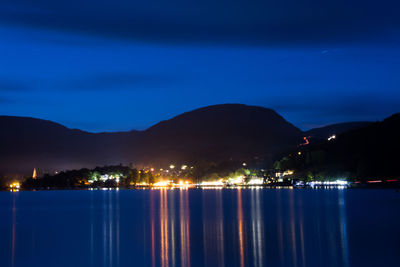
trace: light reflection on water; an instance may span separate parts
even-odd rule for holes
[[[399,250],[399,212],[400,196],[389,190],[305,190],[239,189],[223,190],[169,189],[147,190],[70,191],[0,192],[0,235],[0,254],[3,266],[195,266],[375,266],[384,260],[386,266],[398,266],[400,261]],[[366,250],[374,252],[368,254]]]

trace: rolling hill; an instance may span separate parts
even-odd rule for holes
[[[293,148],[299,143],[303,133],[274,111],[266,108],[235,104],[225,104],[206,107],[185,113],[157,124],[144,131],[136,131],[112,133],[91,133],[65,127],[54,122],[38,119],[23,117],[0,116],[0,173],[18,173],[29,174],[34,167],[46,171],[87,167],[93,167],[97,165],[128,163],[153,165],[155,166],[172,163],[195,163],[203,160],[212,161],[241,160],[255,159],[270,162],[278,154]]]

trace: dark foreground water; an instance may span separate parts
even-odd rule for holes
[[[305,189],[301,190],[279,189],[202,189],[177,190],[61,191],[17,192],[0,192],[0,266],[38,266],[42,267],[83,266],[285,266],[400,266],[400,194],[390,190],[320,190]]]

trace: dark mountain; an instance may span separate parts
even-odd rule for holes
[[[297,145],[301,137],[302,132],[284,119],[273,110],[264,108],[237,104],[227,104],[206,107],[182,114],[172,119],[158,123],[144,132],[139,145],[140,149],[135,151],[146,151],[140,158],[149,163],[154,161],[162,163],[175,162],[195,162],[202,159],[214,161],[235,160],[243,160],[255,158],[263,159],[268,161],[274,155]],[[141,155],[136,155],[137,159]]]
[[[50,121],[38,119],[22,117],[0,116],[0,172],[7,173],[26,173],[36,167],[45,170],[67,169],[87,166],[89,167],[98,164],[104,164],[122,162],[123,158],[123,149],[125,144],[129,144],[134,137],[138,134],[137,132],[117,133],[107,133],[95,134],[73,129],[69,129],[59,124]]]
[[[373,122],[348,122],[346,123],[340,123],[312,129],[305,132],[305,135],[313,138],[326,139],[331,136],[334,135],[338,135],[345,132],[370,125]]]
[[[302,148],[302,154],[292,153],[280,161],[281,165],[285,169],[294,169],[299,176],[306,177],[312,176],[319,179],[324,178],[332,178],[345,177],[358,180],[368,179],[399,178],[400,127],[400,112],[380,122],[373,123],[367,126],[351,130],[338,135],[336,139],[318,144],[311,144]]]
[[[0,172],[7,173],[19,172],[28,173],[35,167],[44,170],[67,169],[85,167],[92,167],[98,165],[123,163],[150,164],[156,165],[174,163],[195,163],[203,160],[210,161],[245,160],[257,158],[261,161],[270,161],[277,154],[296,146],[302,135],[301,131],[286,121],[274,111],[266,108],[234,104],[226,104],[207,107],[188,112],[166,121],[161,122],[142,132],[137,131],[116,133],[104,133],[96,134],[67,128],[61,125],[48,121],[30,118],[0,116]]]
[[[354,174],[356,178],[365,178],[372,179],[378,177],[398,177],[399,170],[400,130],[400,113],[393,115],[381,122],[374,123],[368,126],[347,132],[339,136],[328,150],[335,154],[337,160],[340,158],[344,165]]]

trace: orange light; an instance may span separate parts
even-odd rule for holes
[[[15,189],[19,189],[20,187],[20,183],[18,182],[14,182],[10,184],[10,188]]]
[[[171,183],[168,181],[159,181],[161,182],[157,182],[152,185],[155,187],[165,187],[169,185]]]

